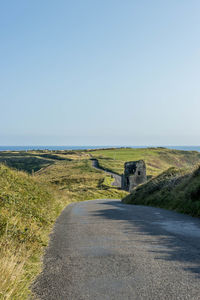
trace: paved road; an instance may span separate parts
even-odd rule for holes
[[[114,183],[113,181],[112,185],[117,187],[119,188],[122,188],[122,177],[119,175],[110,171],[108,171],[104,169],[99,166],[99,163],[97,159],[91,159],[92,163],[92,166],[97,169],[100,170],[101,170],[108,174],[109,175],[111,175],[114,179]]]
[[[181,299],[196,300],[200,299],[200,220],[165,210],[150,207],[126,205],[117,200],[94,200],[71,204],[66,208],[58,219],[51,237],[51,242],[44,259],[44,270],[34,285],[34,290],[39,299],[52,300],[66,299],[73,300],[83,300],[87,299],[96,300],[120,300],[131,299],[135,300],[146,299],[150,300]]]

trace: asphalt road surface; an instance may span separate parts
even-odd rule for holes
[[[119,175],[110,171],[104,169],[99,166],[99,163],[97,159],[91,159],[92,163],[92,166],[97,169],[103,171],[114,178],[114,183],[113,181],[112,185],[119,188],[122,188],[122,176]]]
[[[58,219],[51,236],[51,240],[44,259],[44,269],[34,284],[33,289],[38,299],[53,300],[66,299],[72,300],[99,299],[105,300],[144,299],[160,300],[187,299],[200,299],[200,220],[187,216],[161,209],[149,207],[122,204],[119,200],[95,200],[71,204],[64,210]]]

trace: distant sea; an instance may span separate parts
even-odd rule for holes
[[[112,146],[107,145],[109,146],[0,146],[0,151],[18,151],[37,150],[82,150],[91,149],[114,148],[118,148],[123,147],[123,148],[127,147],[132,148],[142,148],[155,147],[159,147],[157,146]],[[192,151],[196,151],[200,152],[200,146],[160,146],[166,148],[179,150]]]

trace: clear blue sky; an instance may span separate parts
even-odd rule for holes
[[[73,1],[63,0],[1,0],[0,6],[0,145],[131,145],[200,145],[200,0],[195,0],[139,0],[77,0]]]

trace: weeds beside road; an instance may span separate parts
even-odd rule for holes
[[[87,160],[79,160],[65,161],[57,161],[32,176],[20,171],[14,170],[0,164],[0,265],[0,299],[26,299],[30,293],[30,284],[41,269],[41,258],[44,249],[48,243],[48,237],[50,232],[57,217],[65,206],[71,202],[99,198],[122,198],[126,193],[111,186],[112,180],[102,172],[94,169],[91,165],[91,161]]]

